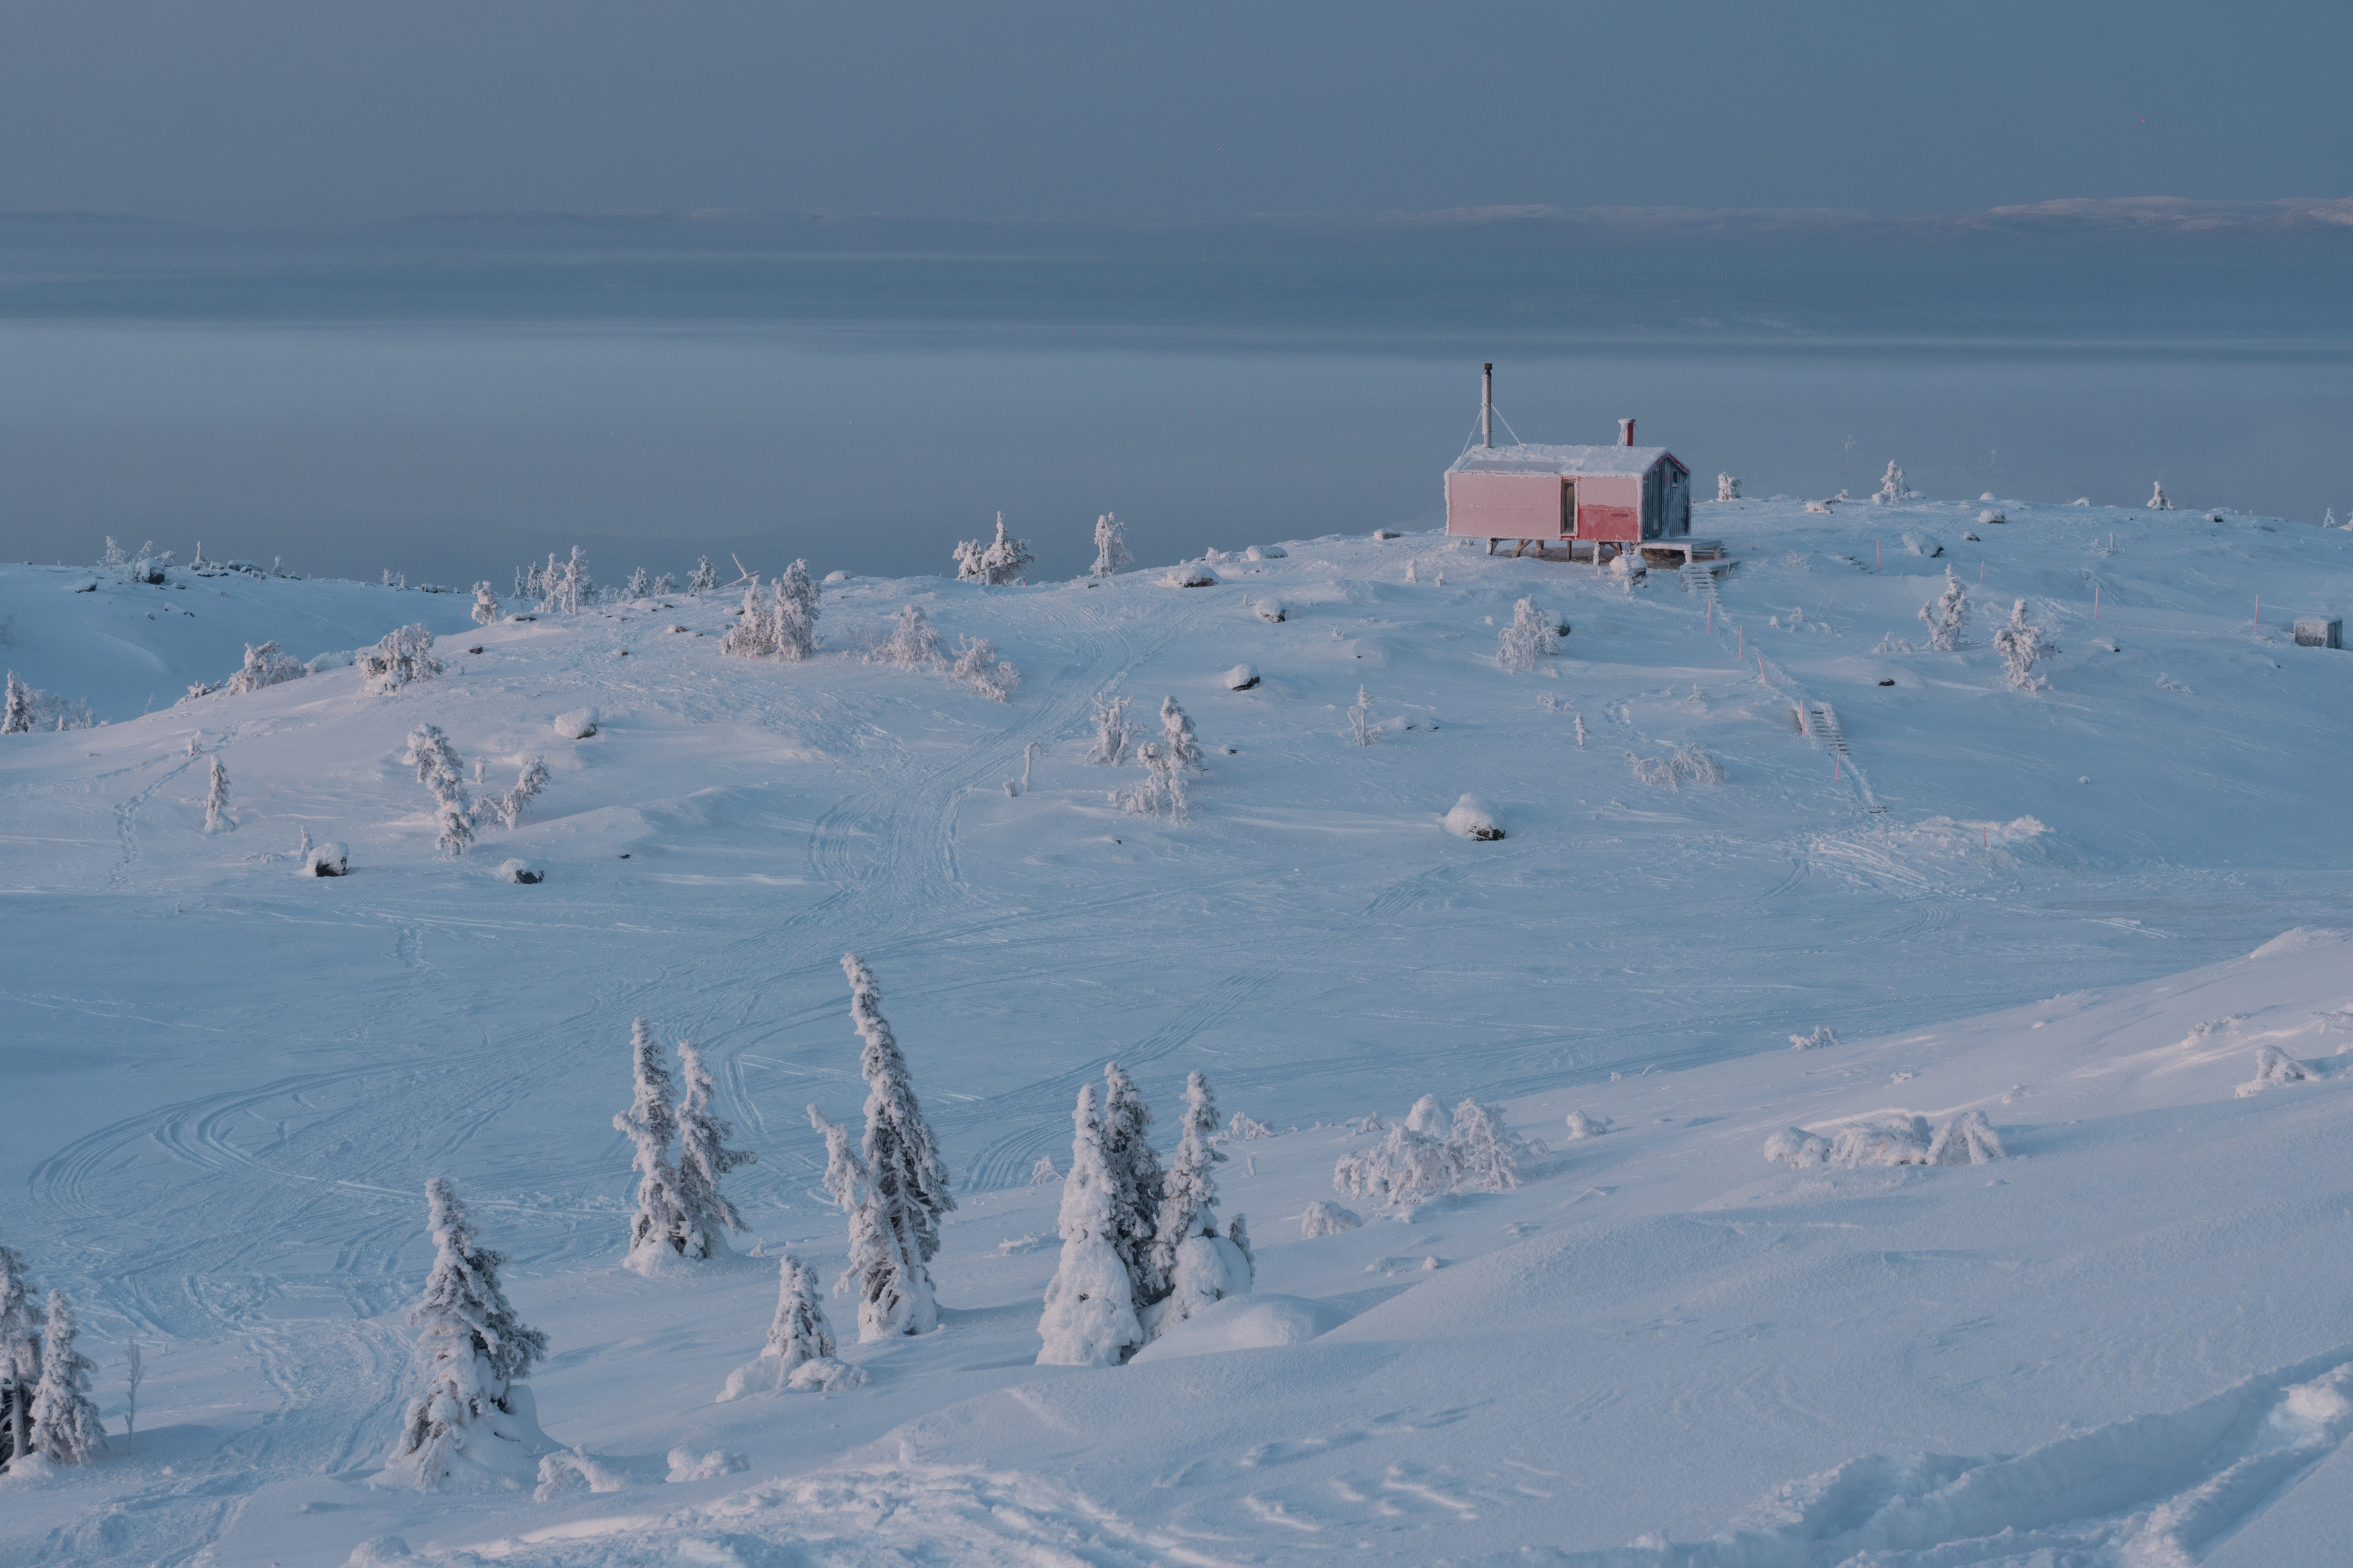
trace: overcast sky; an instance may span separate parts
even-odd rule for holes
[[[980,216],[1190,216],[1277,211],[1345,213],[1511,204],[1842,206],[1883,213],[1965,210],[2074,195],[2326,196],[2353,194],[2353,7],[2212,3],[1890,5],[1885,3],[1615,5],[1197,3],[1153,7],[1048,3],[793,5],[772,0],[0,0],[0,209],[105,209],[192,220],[303,223],[451,211],[761,208]]]

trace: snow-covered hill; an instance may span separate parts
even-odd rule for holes
[[[1839,507],[1752,500],[1695,509],[1740,563],[1711,583],[1491,556],[1435,536],[1325,538],[1208,563],[1215,586],[1174,588],[1158,570],[1025,589],[856,578],[824,590],[819,657],[801,665],[722,657],[730,598],[670,598],[465,631],[463,597],[238,577],[213,644],[186,644],[215,580],[70,595],[63,570],[0,572],[20,674],[113,716],[107,728],[0,738],[14,1134],[0,1150],[0,1236],[82,1304],[118,1435],[121,1339],[149,1346],[138,1439],[93,1468],[0,1480],[0,1562],[369,1562],[406,1550],[532,1562],[1274,1562],[1343,1551],[1378,1562],[1883,1563],[2329,1561],[2353,1536],[2341,1441],[2353,1419],[2353,1181],[2345,1173],[2353,966],[2344,937],[2349,656],[2292,644],[2287,621],[2353,603],[2353,535],[2251,518],[1986,502]],[[758,1242],[839,1271],[845,1247],[804,1105],[848,1119],[863,1100],[839,957],[867,959],[964,1194],[937,1267],[944,1331],[851,1351],[867,1387],[712,1403],[763,1336],[776,1287],[765,1258],[653,1281],[617,1270],[634,1181],[611,1115],[628,1104],[629,1020],[702,1043],[756,1164],[729,1179]],[[1220,1187],[1257,1237],[1259,1297],[1123,1369],[1036,1368],[1038,1301],[1055,1264],[1055,1189],[1024,1184],[1039,1155],[1068,1164],[1071,1097],[1117,1058],[1170,1121],[1188,1069],[1275,1134],[1230,1144]],[[424,1497],[368,1488],[415,1381],[399,1314],[421,1282],[427,1174],[460,1184],[553,1358],[533,1379],[541,1423],[622,1490]],[[1308,1240],[1294,1216],[1331,1189],[1332,1163],[1424,1094],[1506,1101],[1514,1126],[1551,1144],[1530,1184]],[[347,668],[135,717],[141,666],[217,681],[265,635],[303,658],[425,619],[448,669],[387,695]],[[1790,1169],[1763,1157],[1772,1133],[1978,1110],[2010,1155],[1990,1166]],[[1182,822],[1119,809],[1139,772],[1086,763],[1092,700],[1182,703],[1208,755]],[[434,723],[490,794],[538,755],[553,777],[520,823],[444,858],[405,738]],[[991,639],[1024,677],[1009,703],[860,655],[912,601],[946,634]],[[1525,674],[1493,657],[1522,596],[1574,629]],[[2017,598],[2054,648],[2014,690],[1992,638]],[[1960,648],[1924,652],[1948,564],[1974,603]],[[24,668],[70,636],[121,645],[115,675],[76,688],[94,653]],[[349,878],[292,876],[301,832],[351,846]],[[1506,837],[1477,843],[1441,826],[1464,793],[1489,804]],[[744,1468],[671,1483],[670,1451],[741,1456]],[[2242,1096],[2268,1045],[2308,1076]],[[203,831],[217,758],[235,829]],[[1572,1109],[1616,1123],[1598,1140],[1564,1136]],[[545,868],[536,886],[491,875],[510,857]],[[587,708],[598,732],[565,739],[553,719]],[[1360,689],[1377,739],[1348,737]]]

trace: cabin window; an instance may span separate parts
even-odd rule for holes
[[[1561,494],[1561,517],[1559,532],[1562,537],[1573,536],[1576,529],[1576,488],[1574,480],[1565,479],[1562,482]]]

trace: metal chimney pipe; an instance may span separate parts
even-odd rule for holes
[[[1492,431],[1493,405],[1492,394],[1493,363],[1486,363],[1482,374],[1482,434],[1483,446],[1492,448],[1493,445]]]
[[[1634,435],[1635,420],[1631,418],[1622,418],[1619,421],[1620,427],[1620,447],[1631,447],[1634,444]]]

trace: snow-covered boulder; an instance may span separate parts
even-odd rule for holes
[[[495,879],[505,882],[529,885],[541,883],[544,878],[544,868],[534,863],[520,858],[510,858],[501,863],[495,875]]]
[[[1193,1314],[1135,1353],[1131,1364],[1235,1351],[1303,1343],[1347,1321],[1348,1313],[1326,1302],[1289,1296],[1262,1293],[1229,1296]]]
[[[580,740],[595,736],[598,731],[598,718],[596,709],[580,709],[556,715],[551,725],[557,734],[568,739]]]
[[[699,1455],[686,1447],[677,1447],[668,1452],[666,1483],[676,1484],[712,1479],[727,1474],[744,1471],[748,1468],[748,1460],[742,1455],[717,1449]]]
[[[1940,556],[1944,553],[1942,544],[1932,537],[1923,533],[1906,531],[1901,535],[1903,543],[1913,553],[1932,558]]]
[[[1186,564],[1172,569],[1165,575],[1164,584],[1173,587],[1187,588],[1217,585],[1219,580],[1206,564]]]
[[[1260,618],[1271,624],[1278,624],[1287,620],[1288,607],[1286,602],[1278,597],[1267,597],[1258,600],[1253,607]]]
[[[1280,545],[1253,546],[1244,552],[1244,559],[1252,562],[1287,558],[1287,550]]]
[[[1362,1223],[1361,1216],[1353,1211],[1333,1203],[1318,1199],[1311,1202],[1300,1216],[1303,1238],[1312,1239],[1359,1228]]]
[[[2248,1082],[2236,1087],[2235,1095],[2242,1098],[2259,1093],[2269,1088],[2310,1080],[2313,1075],[2303,1064],[2272,1046],[2267,1045],[2258,1047],[2255,1077]]]
[[[2000,509],[1987,509],[1980,511],[1977,520],[1979,524],[2005,524],[2007,521],[2005,513]]]
[[[1371,538],[1377,542],[1384,542],[1395,539],[1401,536],[1398,531],[1382,528],[1377,528],[1371,531]]]
[[[301,874],[315,877],[340,877],[349,874],[349,847],[339,841],[316,845],[305,858]]]
[[[1601,1136],[1611,1130],[1611,1119],[1607,1117],[1595,1117],[1582,1110],[1571,1110],[1566,1117],[1566,1135],[1568,1139],[1580,1141]]]
[[[1261,678],[1253,666],[1247,664],[1240,664],[1229,670],[1223,678],[1228,689],[1237,691],[1247,690],[1260,684]]]
[[[66,588],[66,592],[77,594],[95,592],[99,584],[95,577],[82,577],[70,582]]]
[[[320,653],[306,662],[304,668],[309,673],[316,674],[333,669],[352,667],[355,661],[356,650],[345,649]]]
[[[1445,826],[1450,832],[1467,838],[1482,841],[1499,840],[1506,837],[1493,808],[1477,796],[1466,794],[1461,796],[1445,817]]]
[[[828,573],[822,580],[821,586],[838,586],[849,581],[849,574],[845,571],[837,570]]]

